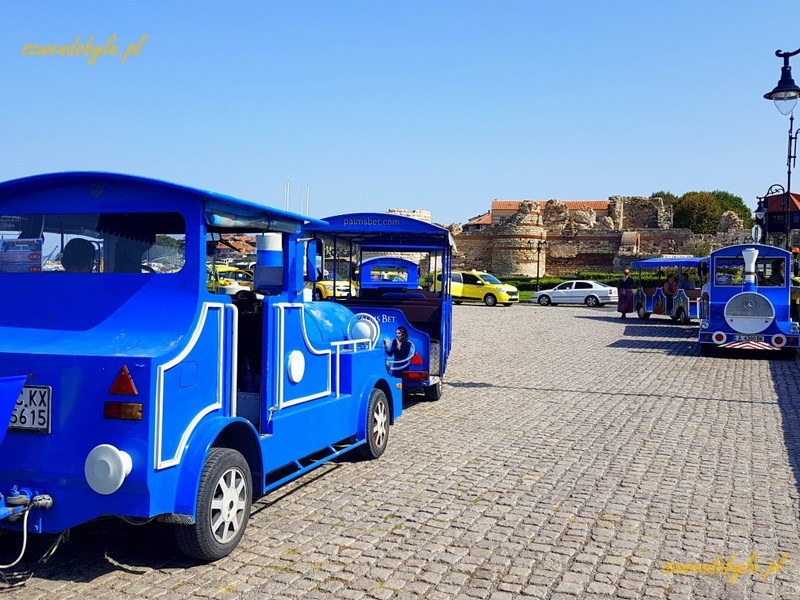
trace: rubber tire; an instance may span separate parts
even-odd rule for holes
[[[703,356],[715,356],[717,352],[717,347],[715,344],[701,343],[700,346],[700,354]]]
[[[181,551],[189,557],[206,562],[218,560],[230,554],[240,542],[248,523],[252,501],[252,476],[247,462],[238,451],[226,448],[211,448],[201,474],[196,507],[196,519],[194,524],[178,526],[175,530],[176,540]],[[235,520],[238,521],[238,528],[230,540],[223,542],[217,539],[212,529],[212,524],[214,520],[212,516],[213,502],[225,475],[229,474],[232,469],[236,485],[243,485],[244,489],[239,491],[240,500],[244,501],[244,507],[238,510]]]
[[[676,316],[675,320],[680,324],[684,325],[689,323],[691,321],[687,318],[685,310],[681,308],[676,312]]]
[[[496,297],[492,294],[487,294],[484,298],[483,300],[486,306],[491,307],[492,307],[497,305],[497,301]]]
[[[551,304],[551,300],[549,296],[545,295],[541,295],[538,299],[537,301],[539,305],[544,306],[548,306]]]
[[[457,305],[463,304],[462,303],[462,301],[460,300],[454,300],[453,303]]]
[[[424,387],[424,396],[427,401],[437,401],[441,398],[442,392],[442,384],[440,379],[438,382],[432,385]]]
[[[312,300],[315,301],[320,301],[323,299],[321,294],[315,287],[312,293]]]
[[[372,389],[366,412],[366,443],[359,447],[360,454],[363,459],[370,460],[379,458],[384,452],[388,444],[390,411],[387,398],[384,392],[376,387]]]
[[[640,305],[640,306],[636,308],[636,312],[639,319],[646,320],[650,318],[650,314],[645,311],[644,307]]]
[[[600,305],[599,300],[596,296],[591,295],[586,297],[584,302],[586,306],[592,308],[597,307]]]

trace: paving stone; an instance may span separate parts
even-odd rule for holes
[[[515,306],[497,309],[464,305],[453,308],[455,336],[441,401],[408,403],[391,432],[389,447],[380,460],[366,462],[346,460],[328,464],[257,501],[244,540],[232,555],[216,563],[196,564],[183,558],[159,526],[132,527],[110,519],[74,528],[70,540],[13,597],[22,600],[57,597],[87,600],[121,598],[313,598],[378,599],[531,598],[554,600],[605,598],[733,599],[800,598],[800,575],[794,550],[800,547],[800,362],[751,356],[701,357],[694,341],[695,330],[655,316],[647,321],[617,319],[613,308]],[[762,567],[788,550],[791,555],[781,574],[762,579],[747,573],[731,584],[725,575],[664,573],[666,563],[712,562],[717,555],[744,561],[757,550]],[[13,560],[22,538],[12,532],[1,537],[0,564]]]

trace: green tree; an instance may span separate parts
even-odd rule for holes
[[[715,189],[712,193],[715,197],[720,205],[722,211],[732,211],[742,218],[745,228],[753,227],[752,217],[750,208],[745,204],[742,198],[725,191]]]
[[[710,192],[687,192],[678,199],[674,205],[673,226],[677,228],[687,228],[696,233],[716,233],[723,210],[715,195]]]
[[[165,235],[156,235],[156,245],[171,248],[180,249],[182,245],[181,241],[175,238]]]
[[[651,194],[650,199],[654,198],[659,197],[663,199],[666,205],[674,206],[679,198],[670,192],[668,191],[658,191]]]

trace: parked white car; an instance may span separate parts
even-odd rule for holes
[[[553,305],[565,303],[584,304],[590,307],[602,306],[608,303],[616,303],[618,296],[616,288],[603,283],[589,280],[574,280],[564,282],[553,288],[539,291],[532,296],[532,302],[537,302],[543,306]]]

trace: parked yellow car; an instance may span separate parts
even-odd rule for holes
[[[224,293],[230,295],[235,295],[238,291],[247,290],[253,291],[254,285],[252,272],[220,264],[214,266],[210,265],[207,268],[207,290],[213,293]]]
[[[519,302],[519,296],[518,289],[512,285],[504,284],[491,274],[474,270],[465,272],[453,271],[451,275],[451,293],[454,303],[459,304],[463,302],[482,302],[488,306],[493,306],[500,304],[507,306]],[[437,274],[436,291],[441,290],[441,274]]]
[[[313,300],[325,300],[334,296],[334,282],[330,279],[326,279],[315,282],[313,290]],[[356,287],[346,280],[337,278],[336,281],[336,298],[344,298],[348,296],[348,291],[351,296],[358,294]]]

